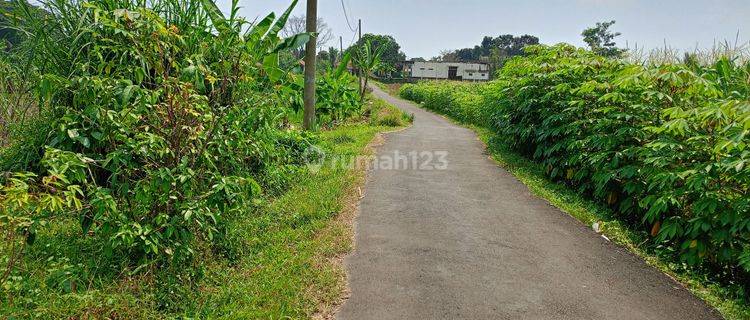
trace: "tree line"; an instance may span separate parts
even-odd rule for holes
[[[347,53],[352,54],[352,61],[356,61],[359,50],[364,44],[369,43],[373,48],[381,51],[379,70],[374,71],[379,75],[384,76],[397,75],[402,70],[403,62],[407,61],[407,56],[401,49],[401,46],[392,35],[375,34],[371,33],[364,34],[362,38],[346,48],[340,49],[335,46],[326,47],[333,38],[333,32],[320,17],[317,24],[318,28],[317,47],[323,49],[318,52],[317,61],[318,68],[322,70],[336,66]],[[506,61],[514,57],[524,55],[524,48],[533,45],[538,45],[540,41],[539,37],[527,34],[520,35],[506,34],[495,36],[484,36],[479,44],[472,47],[448,50],[444,50],[437,56],[431,57],[429,61],[446,62],[481,62],[489,64],[492,73],[501,68]],[[623,57],[627,50],[618,47],[614,39],[622,34],[610,30],[616,21],[597,22],[595,26],[582,30],[581,36],[592,52],[604,57],[615,58]],[[305,16],[296,16],[290,18],[288,23],[282,31],[283,35],[299,33],[304,30]],[[288,64],[298,64],[304,55],[304,48],[298,48],[282,58]],[[423,57],[412,57],[408,61],[428,61]]]

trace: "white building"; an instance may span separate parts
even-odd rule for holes
[[[457,80],[480,81],[487,81],[490,77],[488,65],[483,63],[446,62],[420,62],[416,61],[405,66],[405,70],[412,78],[425,79],[446,79]]]

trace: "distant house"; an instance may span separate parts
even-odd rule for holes
[[[411,78],[422,79],[443,79],[456,80],[479,81],[487,81],[490,77],[488,64],[482,63],[450,62],[422,62],[417,61],[405,63],[403,67],[404,72]]]

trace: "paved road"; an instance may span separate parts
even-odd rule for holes
[[[531,194],[525,186],[487,157],[483,146],[472,131],[455,125],[441,117],[418,108],[411,103],[396,99],[375,88],[376,95],[416,116],[414,125],[407,130],[387,135],[385,145],[378,150],[379,158],[393,156],[397,150],[402,156],[412,151],[448,151],[446,170],[420,170],[401,160],[400,168],[381,160],[368,179],[357,222],[355,251],[346,260],[352,294],[337,315],[339,319],[703,319],[718,319],[718,314],[667,276],[652,268],[626,250],[606,241],[588,227]]]

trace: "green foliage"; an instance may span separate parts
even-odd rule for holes
[[[369,123],[374,126],[391,127],[398,127],[405,126],[413,122],[413,114],[411,115],[405,113],[381,99],[369,99],[366,104],[365,108],[365,112],[369,117]]]
[[[487,110],[493,105],[487,99],[485,94],[489,91],[484,87],[465,82],[433,81],[426,81],[416,84],[406,84],[401,87],[400,91],[400,95],[404,98],[414,101],[421,102],[426,108],[447,114],[463,122],[481,125],[490,125],[489,119],[485,116],[491,111]]]
[[[368,40],[360,45],[355,52],[352,57],[355,66],[364,77],[364,81],[361,85],[360,90],[360,100],[364,101],[368,85],[369,79],[375,71],[380,70],[387,65],[383,63],[382,57],[383,53],[390,47],[382,45],[378,46],[372,41]]]
[[[305,166],[310,145],[322,143],[319,135],[296,130],[294,118],[301,104],[302,78],[288,53],[312,39],[307,33],[278,36],[297,1],[277,18],[274,13],[250,24],[238,16],[237,0],[225,15],[212,0],[115,0],[77,1],[49,0],[40,2],[40,10],[21,1],[13,3],[12,19],[17,22],[24,40],[0,58],[0,105],[3,111],[0,153],[0,230],[7,239],[0,247],[0,314],[21,318],[118,318],[211,315],[223,313],[201,305],[214,296],[201,290],[224,274],[238,280],[264,263],[271,270],[277,265],[293,266],[289,274],[276,269],[247,286],[257,286],[244,301],[257,300],[253,295],[266,289],[268,297],[278,298],[276,289],[287,290],[285,300],[273,301],[279,308],[262,312],[279,316],[310,314],[317,298],[308,298],[307,285],[324,286],[328,296],[333,294],[335,279],[328,274],[299,271],[309,267],[315,247],[307,247],[307,239],[333,215],[332,204],[339,201],[340,190],[332,187],[301,210],[307,217],[269,209],[268,203],[279,197],[303,193],[289,190],[303,177],[311,177]],[[319,78],[319,113],[335,125],[362,113],[355,79],[346,72],[347,56],[341,66]],[[331,185],[340,184],[346,173],[343,167],[327,177]],[[251,308],[256,313],[271,300],[263,298]],[[291,250],[298,254],[304,246],[307,254],[290,260]],[[379,129],[365,125],[366,136]],[[357,136],[357,144],[366,143],[363,136]],[[244,309],[224,300],[222,304]],[[300,279],[277,279],[281,275]]]
[[[652,243],[677,256],[686,265],[711,271],[718,277],[731,282],[748,283],[750,248],[750,170],[747,166],[750,156],[747,146],[750,123],[749,83],[750,65],[739,65],[726,58],[707,66],[666,65],[647,67],[606,59],[592,52],[565,45],[551,47],[537,46],[527,48],[527,56],[511,59],[500,72],[498,80],[483,85],[469,85],[449,82],[421,83],[402,87],[401,95],[468,122],[491,128],[516,150],[542,164],[548,176],[564,182],[614,209],[622,219],[653,236]]]
[[[361,39],[344,51],[350,53],[351,53],[354,61],[365,59],[367,57],[360,57],[364,45],[368,43],[371,48],[371,51],[381,51],[381,61],[389,70],[393,70],[396,68],[396,64],[405,60],[406,60],[406,55],[400,50],[400,46],[392,36],[388,35],[380,35],[367,33],[363,35]]]
[[[0,55],[0,172],[26,171],[38,169],[42,155],[41,148],[51,128],[52,123],[50,115],[46,110],[40,110],[37,98],[35,94],[35,86],[39,79],[38,73],[31,69],[13,54]]]
[[[444,52],[438,59],[442,61],[488,61],[493,71],[499,69],[507,59],[524,54],[524,48],[527,46],[540,44],[538,37],[530,35],[515,36],[510,34],[507,34],[496,37],[485,36],[480,44],[473,47]]]
[[[8,50],[20,42],[20,38],[17,32],[14,28],[14,21],[10,18],[8,14],[13,11],[13,4],[9,1],[2,0],[0,3],[0,52]]]
[[[583,39],[589,46],[592,51],[602,56],[612,58],[617,58],[622,57],[627,50],[616,47],[616,42],[615,44],[614,39],[622,34],[618,32],[612,32],[608,29],[615,24],[614,20],[606,22],[598,22],[595,27],[585,29],[582,33]]]
[[[22,102],[32,101],[41,122],[32,138],[9,142],[10,146],[2,149],[2,169],[16,171],[0,178],[0,229],[11,237],[0,253],[7,269],[0,271],[4,296],[28,296],[32,288],[12,284],[27,276],[15,267],[41,231],[49,238],[50,230],[75,220],[79,226],[76,237],[92,239],[73,258],[87,257],[84,252],[99,252],[87,268],[113,259],[131,275],[163,267],[170,282],[182,282],[200,273],[190,270],[197,251],[221,252],[227,230],[225,220],[245,214],[260,200],[264,188],[283,189],[288,182],[284,168],[302,166],[302,154],[311,142],[309,137],[283,127],[292,97],[299,91],[296,78],[279,67],[278,52],[301,46],[311,37],[302,33],[283,40],[277,35],[295,4],[277,20],[273,14],[252,25],[237,17],[236,1],[227,18],[211,0],[171,1],[129,1],[101,0],[85,2],[41,1],[42,9],[53,14],[40,15],[24,2],[17,2],[14,19],[20,20],[24,42],[16,48],[14,72],[24,65],[28,74],[39,75],[25,82],[7,72],[0,81],[0,100],[6,112],[21,110]],[[4,130],[3,139],[15,139],[22,130]],[[14,118],[3,118],[12,125],[28,124]],[[29,89],[15,94],[27,82]]]
[[[347,53],[336,68],[329,66],[316,78],[316,114],[317,122],[322,126],[329,128],[341,123],[348,118],[356,115],[361,111],[363,102],[360,99],[357,78],[347,72],[347,66],[351,59],[351,55]],[[299,113],[301,109],[302,94],[301,90],[302,82],[302,78],[297,78],[299,89],[292,98],[294,100],[295,112]]]
[[[355,114],[361,110],[362,103],[359,99],[357,84],[357,78],[346,72],[346,67],[351,59],[350,54],[346,54],[339,65],[335,70],[331,68],[320,77],[318,78],[316,90],[317,94],[316,115],[320,117],[322,123],[332,123],[343,120]]]
[[[316,68],[320,70],[325,70],[329,68],[335,68],[343,57],[339,57],[340,53],[338,49],[334,47],[330,47],[326,50],[323,50],[319,52],[316,58],[317,67]]]

